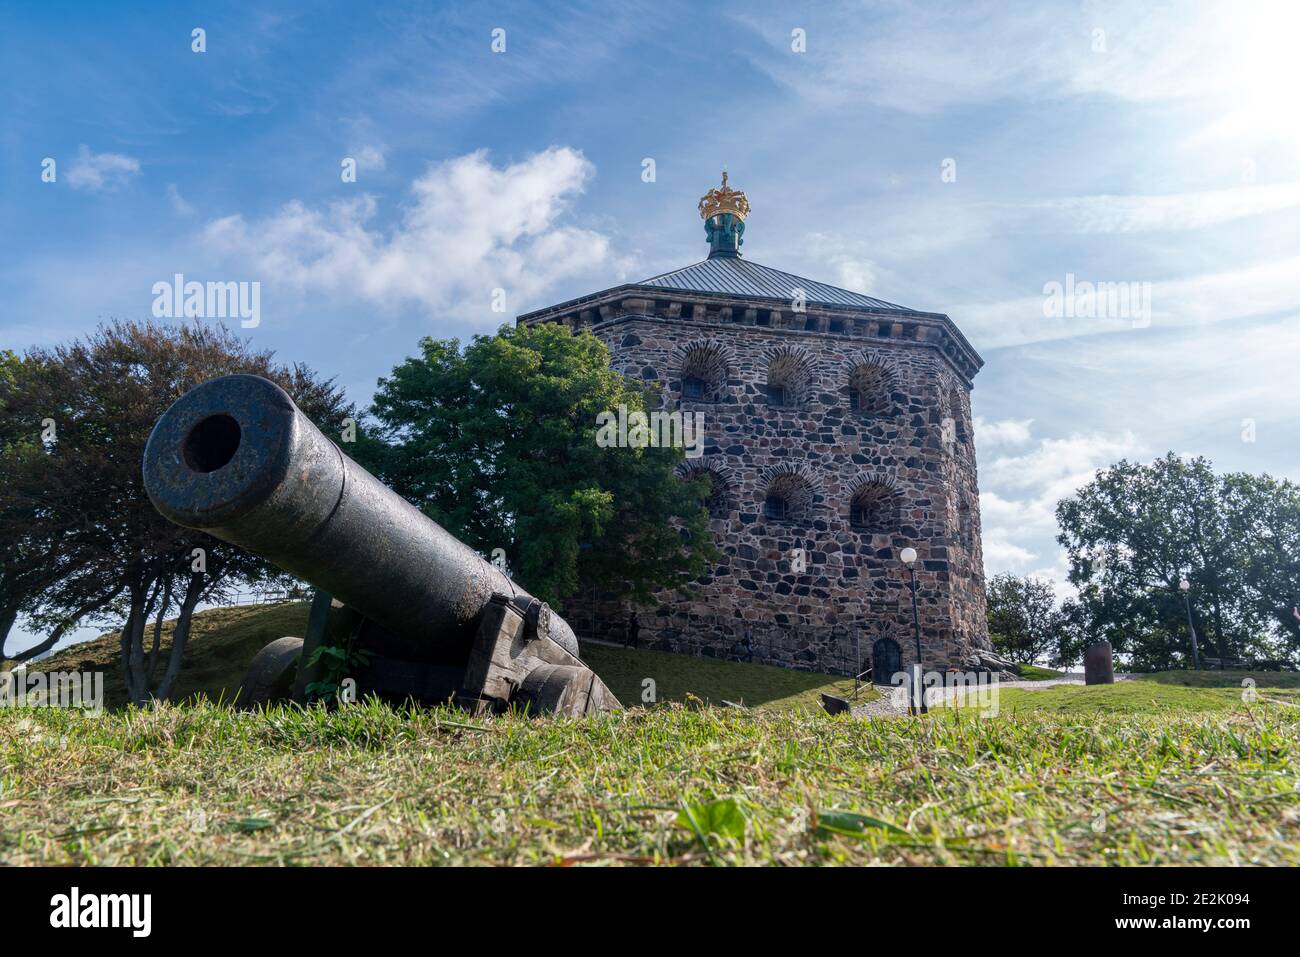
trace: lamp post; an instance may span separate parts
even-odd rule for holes
[[[916,550],[910,546],[901,550],[900,558],[909,570],[909,583],[916,650],[916,660],[913,670],[913,692],[908,711],[913,715],[928,713],[921,682],[922,674],[922,656],[917,599],[917,588],[915,576],[915,565],[918,556]]]
[[[1182,578],[1178,586],[1184,597],[1189,629],[1194,669],[1199,670],[1199,653],[1196,632],[1194,626],[1190,601],[1190,594],[1191,582],[1186,578]]]

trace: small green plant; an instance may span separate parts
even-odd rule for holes
[[[321,702],[330,703],[338,701],[344,689],[344,682],[368,664],[372,653],[358,646],[350,635],[342,645],[320,645],[313,652],[307,662],[308,667],[319,668],[320,679],[307,684],[305,691],[309,702]]]

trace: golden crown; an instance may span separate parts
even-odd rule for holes
[[[731,189],[728,185],[728,173],[724,170],[722,174],[722,186],[710,189],[700,200],[698,206],[701,217],[706,220],[718,214],[730,213],[743,221],[751,209],[746,194],[742,191]]]

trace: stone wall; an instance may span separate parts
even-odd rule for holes
[[[712,528],[723,559],[689,592],[664,592],[657,607],[639,611],[641,645],[687,654],[726,657],[736,654],[749,634],[756,661],[852,674],[856,636],[866,665],[876,638],[895,638],[905,664],[916,659],[906,570],[897,557],[906,545],[918,550],[917,577],[923,656],[926,666],[959,666],[973,650],[988,648],[979,528],[979,507],[968,387],[936,347],[922,341],[861,338],[824,331],[835,326],[813,316],[802,329],[701,321],[698,309],[691,318],[609,313],[591,328],[609,347],[615,369],[661,388],[663,406],[702,413],[706,439],[702,457],[687,461],[686,470],[705,469],[716,484]],[[568,602],[564,611],[580,634],[621,641],[627,612],[616,602],[584,596]],[[787,518],[768,518],[763,504],[773,489],[789,507]],[[770,376],[780,381],[789,407],[773,406],[765,388]],[[684,376],[702,399],[683,399]],[[856,517],[851,503],[857,497],[863,505]],[[852,409],[851,386],[860,399]]]

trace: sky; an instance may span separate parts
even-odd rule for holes
[[[375,3],[362,4],[44,4],[0,9],[0,348],[46,347],[90,333],[102,320],[149,318],[159,282],[259,282],[254,345],[333,377],[360,404],[424,336],[467,339],[529,310],[696,262],[708,253],[695,203],[725,168],[751,201],[744,254],[760,263],[952,318],[986,361],[973,390],[986,569],[1065,581],[1054,505],[1116,460],[1204,454],[1218,467],[1300,479],[1300,268],[1300,4],[1292,0],[1179,3],[636,3]],[[1124,283],[1133,308],[1090,308],[1081,283]]]

